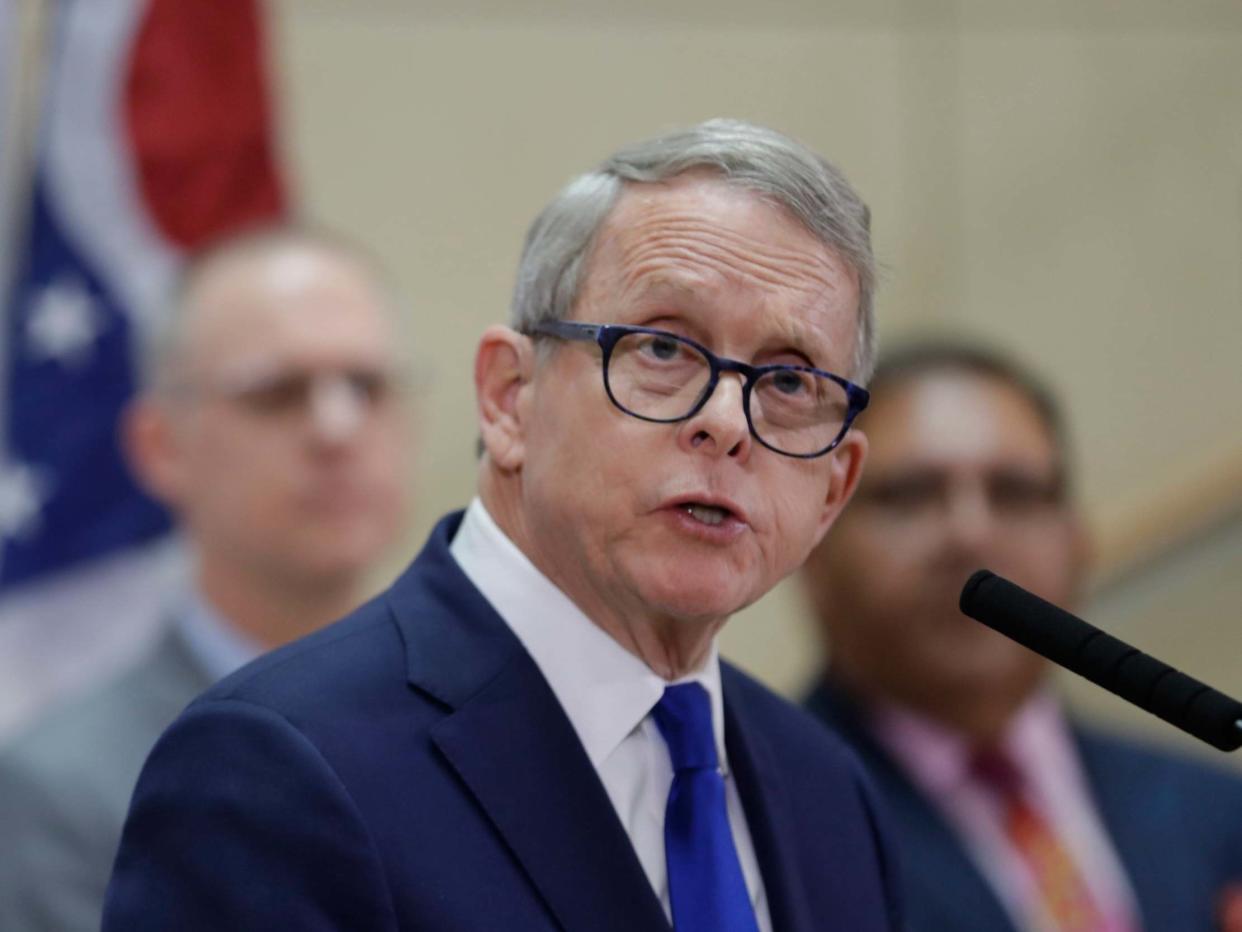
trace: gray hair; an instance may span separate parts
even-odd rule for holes
[[[582,284],[583,269],[597,233],[618,201],[625,183],[658,183],[699,168],[718,171],[726,183],[758,193],[790,211],[812,234],[841,257],[857,276],[860,290],[856,340],[852,356],[852,379],[864,383],[871,373],[875,352],[874,292],[876,281],[875,261],[870,240],[870,211],[840,170],[798,142],[772,130],[738,120],[715,119],[624,148],[604,161],[599,168],[573,180],[544,208],[527,232],[510,313],[511,327],[527,334],[544,321],[570,318]]]

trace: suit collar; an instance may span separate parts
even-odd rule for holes
[[[431,739],[481,808],[564,929],[610,932],[668,928],[664,913],[606,793],[570,723],[543,676],[507,626],[465,576],[448,550],[462,516],[459,512],[440,521],[422,552],[386,597],[405,642],[409,684],[446,706],[447,715],[431,728]]]
[[[424,549],[384,596],[396,622],[406,648],[407,677],[410,684],[450,708],[459,708],[505,667],[521,650],[518,641],[481,594],[468,580],[450,554],[449,545],[464,514],[459,511],[446,516],[435,526]]]
[[[184,635],[174,618],[150,652],[148,665],[162,671],[165,680],[179,692],[188,690],[192,695],[207,689],[217,680],[204,664]]]

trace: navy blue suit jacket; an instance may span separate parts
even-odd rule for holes
[[[1073,734],[1100,815],[1136,893],[1144,932],[1217,932],[1213,908],[1224,884],[1242,881],[1242,780],[1234,774],[1076,725]],[[881,794],[903,857],[902,897],[908,932],[1015,932],[1012,922],[948,824],[864,728],[859,707],[839,691],[822,684],[808,696],[807,707],[855,745]]]
[[[331,627],[256,661],[197,699],[155,745],[137,787],[109,887],[104,930],[398,930],[622,932],[669,929],[661,906],[572,726],[530,656],[454,562],[447,548],[461,515],[441,521],[421,555],[387,593]],[[897,927],[890,858],[858,760],[807,715],[727,665],[723,671],[727,749],[757,853],[775,927],[780,932],[879,932]]]

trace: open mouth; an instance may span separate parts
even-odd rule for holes
[[[681,506],[684,511],[697,521],[708,526],[718,526],[734,514],[729,509],[717,506],[692,502],[688,502]]]
[[[680,533],[688,534],[690,539],[717,545],[731,544],[743,536],[749,529],[747,517],[744,512],[728,499],[712,496],[710,501],[691,498],[671,501],[663,509],[664,514],[670,517]]]

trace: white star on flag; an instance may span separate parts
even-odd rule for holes
[[[16,462],[0,463],[0,540],[27,537],[38,528],[40,521],[40,512],[49,495],[51,483],[43,472],[30,466]]]
[[[32,305],[26,325],[26,337],[29,351],[34,358],[53,359],[67,366],[76,366],[86,361],[92,346],[101,329],[93,300],[79,280],[72,278],[59,278],[41,290],[32,300]]]

